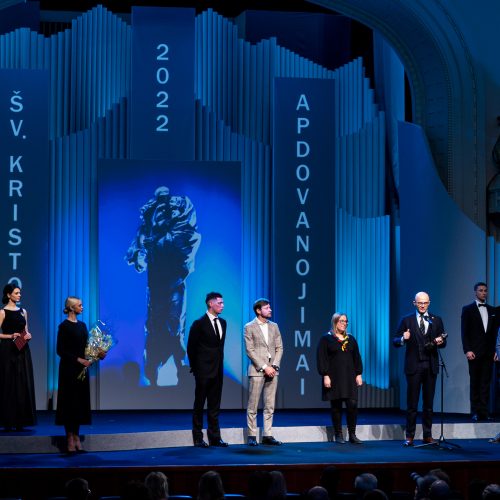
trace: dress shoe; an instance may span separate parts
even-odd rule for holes
[[[426,444],[431,444],[435,443],[435,440],[431,437],[424,437],[423,439],[423,443]]]
[[[363,444],[363,442],[354,434],[350,434],[349,437],[349,442],[352,444]]]
[[[258,444],[255,436],[248,436],[247,443],[248,446],[252,446],[253,447],[258,446]]]
[[[489,442],[492,443],[498,443],[496,444],[500,443],[500,431],[495,437],[490,439]]]
[[[227,447],[229,446],[227,442],[226,442],[221,439],[218,439],[220,440],[210,441],[210,446],[215,447]]]
[[[262,440],[262,444],[266,445],[270,445],[279,446],[283,444],[282,442],[277,440],[272,436],[263,436]]]
[[[341,444],[345,444],[346,442],[342,434],[340,432],[339,434],[335,434],[335,442]]]
[[[200,440],[198,440],[194,441],[194,446],[200,448],[207,448],[210,446],[202,439]]]
[[[412,437],[407,437],[402,446],[409,447],[413,446],[414,442],[414,438]]]

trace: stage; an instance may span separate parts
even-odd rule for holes
[[[361,472],[375,472],[389,483],[391,490],[411,490],[415,483],[408,476],[414,471],[423,474],[434,467],[443,467],[452,477],[456,489],[463,490],[472,478],[481,478],[497,483],[500,476],[500,446],[487,441],[500,430],[499,421],[472,424],[466,415],[445,415],[443,422],[444,438],[460,448],[447,449],[431,446],[416,448],[402,448],[404,413],[398,410],[388,411],[360,410],[357,435],[365,442],[361,445],[331,443],[331,430],[328,411],[322,410],[279,410],[275,416],[274,436],[285,442],[282,447],[263,446],[252,448],[246,446],[245,411],[224,410],[221,415],[222,436],[231,444],[228,448],[197,449],[191,445],[190,411],[107,411],[93,413],[93,425],[82,427],[83,443],[88,453],[68,456],[57,447],[63,444],[61,427],[55,426],[53,412],[39,412],[39,425],[28,431],[3,433],[0,437],[0,484],[3,488],[2,495],[22,494],[24,500],[40,500],[49,495],[62,494],[63,482],[72,477],[81,476],[89,480],[92,490],[100,495],[117,495],[122,485],[130,479],[143,479],[150,470],[161,470],[168,475],[172,493],[195,495],[199,476],[207,470],[214,469],[221,473],[227,493],[246,493],[248,474],[257,469],[280,470],[285,474],[289,491],[299,493],[318,483],[321,472],[326,465],[335,464],[341,471],[340,490],[351,491],[354,477]],[[435,438],[439,437],[441,428],[438,415],[433,429]]]

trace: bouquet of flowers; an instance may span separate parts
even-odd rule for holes
[[[94,362],[103,359],[108,351],[116,344],[116,341],[110,333],[105,329],[106,325],[102,321],[98,320],[93,326],[89,332],[89,336],[85,350],[85,358],[93,363]],[[88,367],[84,367],[78,376],[78,380],[83,381],[87,375]]]

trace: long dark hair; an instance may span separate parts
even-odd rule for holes
[[[9,295],[13,293],[15,289],[20,289],[19,284],[18,286],[17,282],[13,282],[5,285],[3,289],[3,293],[2,302],[4,304],[8,304],[9,300],[8,294]]]

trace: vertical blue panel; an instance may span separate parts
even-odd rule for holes
[[[281,370],[286,381],[284,389],[284,404],[289,407],[310,407],[310,397],[315,398],[318,391],[318,376],[316,370],[316,346],[322,334],[327,331],[334,301],[333,277],[334,273],[332,254],[334,238],[334,225],[328,214],[333,214],[334,206],[332,191],[334,181],[332,168],[334,151],[331,139],[334,135],[333,124],[333,82],[309,79],[287,79],[277,78],[275,84],[274,131],[273,212],[273,295],[275,316],[283,331],[288,334],[284,337],[286,358]]]
[[[131,156],[137,158],[162,158],[167,157],[171,160],[194,160],[194,9],[182,9],[142,8],[138,7],[133,9],[132,18],[133,24],[132,80],[131,102],[130,106],[131,118]]]
[[[48,113],[48,75],[46,71],[32,70],[0,70],[0,100],[3,104],[0,108],[0,161],[3,166],[0,186],[2,209],[0,249],[0,284],[15,281],[22,286],[22,306],[28,310],[29,317],[28,326],[33,336],[31,347],[33,362],[37,376],[35,380],[37,407],[47,409],[46,373],[47,367],[46,346],[47,342],[48,274],[49,212],[49,158],[47,117]]]

